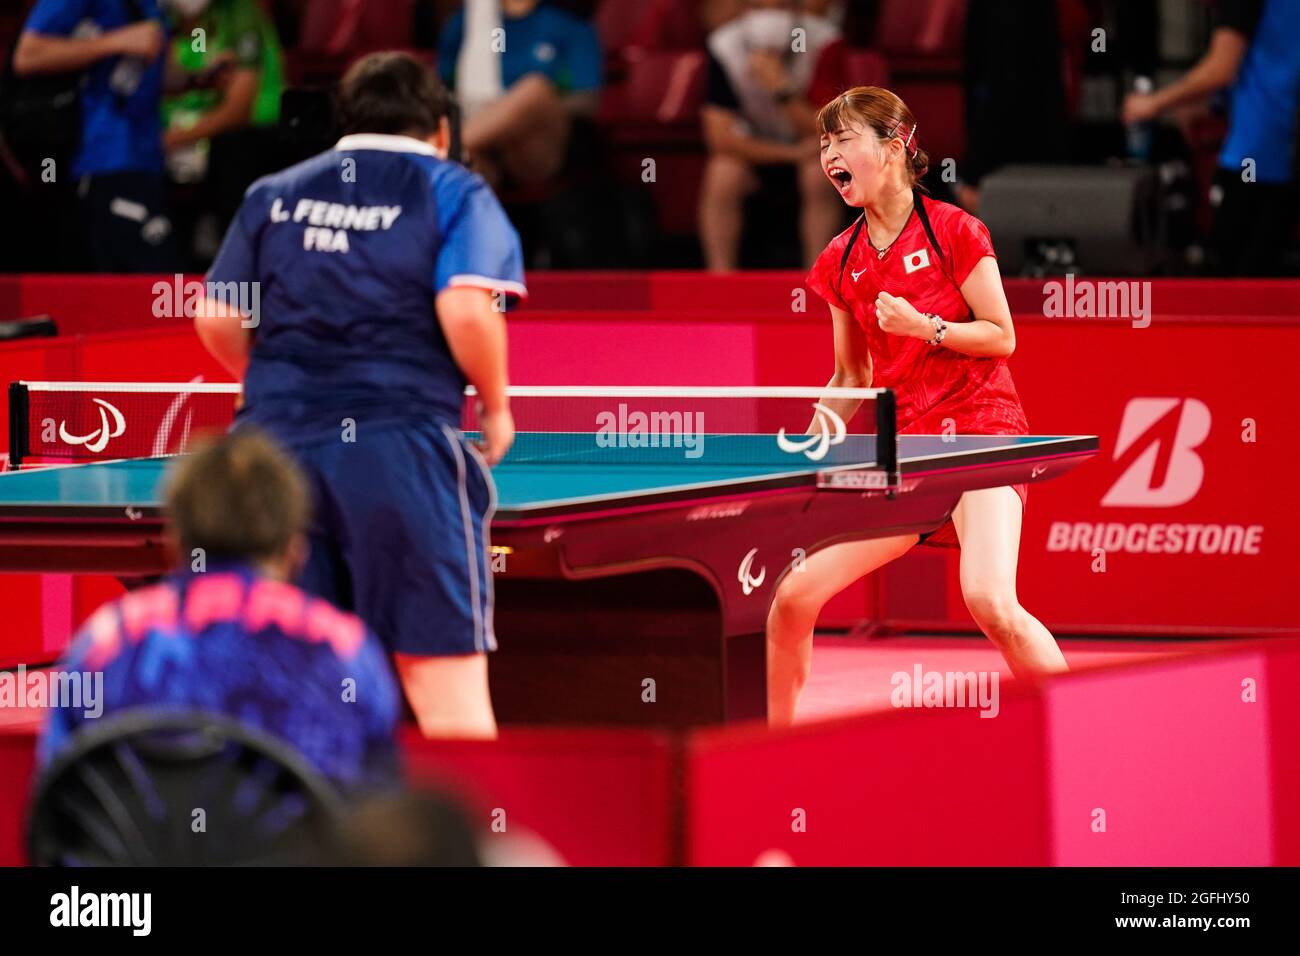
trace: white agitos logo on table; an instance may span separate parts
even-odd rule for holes
[[[126,425],[124,417],[119,409],[105,400],[95,398],[91,400],[98,405],[101,423],[99,428],[84,436],[73,435],[68,432],[66,421],[60,422],[58,434],[61,440],[67,444],[77,446],[83,446],[92,453],[98,453],[104,450],[110,439],[119,437],[124,433]],[[113,422],[110,427],[110,414]]]
[[[759,549],[753,548],[745,555],[738,569],[737,578],[741,585],[743,593],[747,596],[751,594],[765,582],[765,566],[761,567],[756,576],[752,574],[752,565]]]
[[[798,439],[788,437],[784,428],[780,429],[777,435],[777,444],[782,451],[793,454],[803,453],[810,461],[820,461],[825,457],[831,447],[845,442],[846,428],[843,419],[836,413],[819,402],[812,405],[816,411],[815,428],[811,433]]]

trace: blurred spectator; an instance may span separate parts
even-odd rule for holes
[[[166,0],[176,32],[167,66],[163,140],[169,174],[178,183],[205,182],[203,200],[215,216],[199,224],[211,240],[201,243],[209,261],[248,186],[262,175],[277,170],[274,129],[278,120],[284,83],[284,63],[275,27],[255,0]]]
[[[103,673],[98,714],[68,707],[51,709],[37,752],[43,766],[56,756],[91,719],[132,709],[210,711],[242,721],[294,745],[327,779],[344,788],[386,783],[396,768],[393,738],[400,700],[383,651],[359,619],[285,584],[305,557],[304,531],[309,517],[308,491],[301,473],[273,443],[252,430],[245,429],[206,444],[177,465],[167,489],[167,511],[182,567],[164,581],[102,607],[90,618],[57,667],[67,672]]]
[[[748,0],[700,0],[699,6],[701,19],[707,32],[712,32],[744,13],[747,6]]]
[[[818,55],[807,95],[811,116],[807,121],[810,130],[817,111],[837,95],[858,85],[871,85],[868,78],[853,75],[851,71],[850,55],[853,51],[869,49],[876,14],[875,3],[861,0],[845,9],[841,27],[842,35],[824,47]]]
[[[966,156],[958,168],[960,179],[956,191],[959,204],[974,215],[979,205],[979,184],[983,178],[1009,162],[1034,163],[1062,162],[1067,156],[1069,130],[1057,3],[1008,4],[1000,0],[970,0],[967,8],[964,42],[966,97]]]
[[[1219,0],[1215,6],[1216,19],[1208,50],[1199,62],[1176,82],[1148,94],[1131,93],[1122,105],[1125,124],[1148,122],[1162,114],[1228,88],[1230,113],[1228,136],[1221,150],[1210,202],[1215,208],[1210,242],[1213,268],[1227,275],[1268,275],[1282,272],[1284,254],[1296,225],[1297,112],[1300,104],[1300,4],[1292,0]]]
[[[751,9],[708,35],[709,73],[706,100],[702,115],[705,142],[710,154],[701,188],[700,231],[707,268],[718,273],[738,268],[745,198],[759,189],[800,192],[800,235],[805,265],[810,265],[840,228],[844,207],[820,168],[818,138],[812,128],[807,93],[817,57],[823,48],[840,36],[835,25],[816,15],[797,13],[793,4],[780,0],[751,0]]]
[[[19,76],[79,73],[86,77],[80,93],[81,135],[70,173],[78,179],[93,269],[116,272],[173,272],[176,263],[171,222],[165,211],[160,112],[164,58],[165,28],[157,0],[38,0],[28,18],[13,55],[13,70]]]
[[[603,61],[599,43],[593,26],[540,0],[468,0],[443,28],[439,44],[439,69],[448,86],[455,91],[462,111],[462,144],[470,164],[496,188],[506,184],[529,184],[552,178],[564,162],[574,117],[595,115]]]

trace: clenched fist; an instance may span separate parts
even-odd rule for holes
[[[881,290],[875,301],[877,322],[881,330],[891,334],[920,338],[927,340],[934,336],[934,327],[930,319],[916,310],[905,298],[893,296]]]

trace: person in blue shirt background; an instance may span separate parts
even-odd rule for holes
[[[164,717],[168,712],[199,710],[229,717],[275,736],[298,750],[323,776],[344,790],[382,788],[396,781],[394,735],[401,701],[382,648],[360,620],[285,583],[303,559],[309,507],[306,481],[283,452],[265,437],[249,429],[206,444],[181,461],[168,478],[167,504],[170,526],[181,568],[163,581],[105,605],[88,620],[57,667],[65,673],[102,674],[102,689],[93,711],[68,706],[51,708],[38,747],[38,761],[44,766],[74,743],[78,732],[98,719],[141,709]]]
[[[160,106],[164,71],[165,21],[157,0],[38,0],[30,14],[14,51],[13,68],[17,76],[84,72],[81,100],[81,139],[70,173],[77,178],[87,220],[92,265],[98,272],[172,272],[177,262],[171,224],[165,210]]]
[[[1297,136],[1300,122],[1300,3],[1296,0],[1217,0],[1214,5],[1215,25],[1207,52],[1191,70],[1174,82],[1154,92],[1129,94],[1122,107],[1125,124],[1147,122],[1175,108],[1195,104],[1220,91],[1228,91],[1229,129],[1219,157],[1211,198],[1214,214],[1211,238],[1212,265],[1221,275],[1282,275],[1284,254],[1297,222]]]
[[[359,60],[342,79],[338,103],[346,134],[334,148],[252,185],[208,275],[208,300],[195,325],[207,348],[244,386],[244,405],[235,425],[257,424],[289,447],[311,480],[316,512],[309,559],[298,579],[304,588],[360,615],[392,652],[406,696],[426,735],[489,737],[497,732],[488,689],[486,653],[495,648],[487,532],[496,493],[487,467],[503,457],[515,434],[507,396],[505,302],[525,294],[519,238],[485,181],[448,158],[450,97],[431,69],[406,53],[377,53]],[[478,390],[481,448],[466,441],[459,430],[465,383]]]
[[[601,47],[593,26],[581,19],[538,0],[468,0],[464,8],[453,15],[439,35],[438,62],[443,80],[456,92],[464,120],[461,140],[472,167],[494,185],[535,183],[556,175],[565,159],[573,118],[596,113],[603,66]]]

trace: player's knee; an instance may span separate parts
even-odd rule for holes
[[[992,636],[1006,635],[1014,632],[1021,609],[1019,603],[1014,596],[997,589],[975,588],[964,593],[965,602],[969,612],[983,631]]]
[[[775,628],[769,627],[769,633],[783,631],[780,625],[787,624],[796,625],[796,632],[802,634],[815,620],[821,610],[822,603],[819,597],[810,590],[793,583],[793,578],[787,577],[778,588],[769,611],[769,623],[779,625]]]

